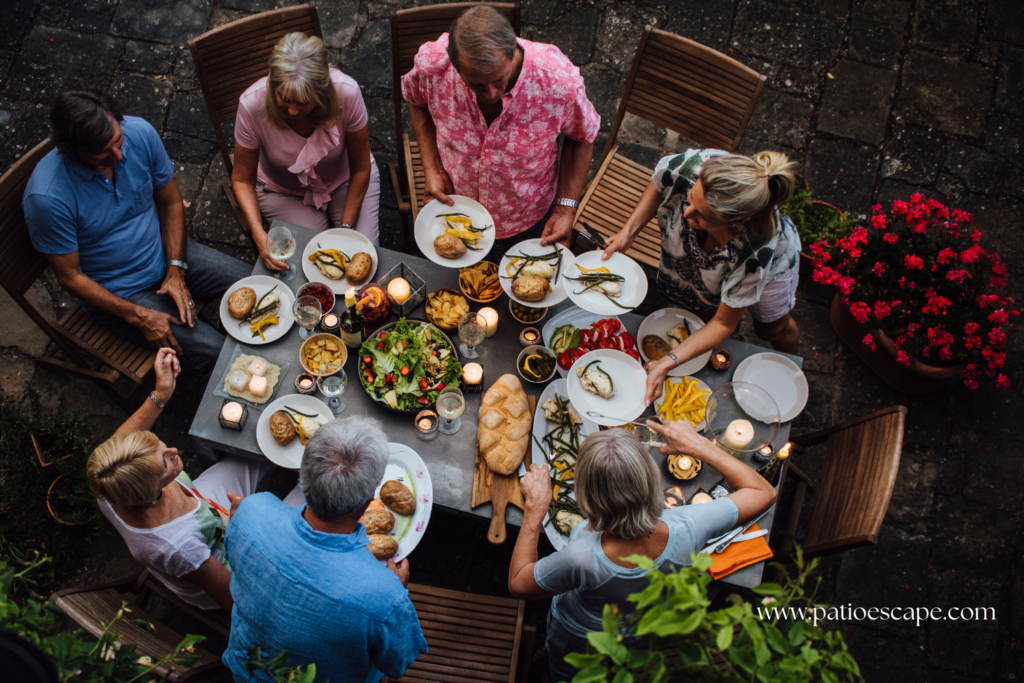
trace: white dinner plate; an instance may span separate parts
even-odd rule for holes
[[[220,309],[220,317],[223,328],[235,339],[249,345],[259,345],[271,343],[284,336],[290,329],[294,321],[293,307],[295,296],[287,283],[270,276],[257,275],[241,279],[229,288],[221,298]],[[257,335],[253,338],[250,325],[231,316],[228,310],[228,301],[231,293],[243,287],[249,287],[255,290],[257,301],[272,289],[279,297],[281,302],[278,312],[279,323],[270,326],[264,330],[265,341]]]
[[[735,369],[732,381],[753,384],[765,390],[774,400],[778,407],[781,422],[791,421],[801,413],[807,403],[809,392],[807,380],[800,368],[788,358],[776,353],[764,352],[747,357]]]
[[[270,461],[279,466],[289,469],[298,469],[301,463],[304,447],[297,436],[286,446],[280,445],[272,436],[269,425],[270,417],[276,412],[287,406],[306,414],[315,414],[317,421],[325,424],[335,418],[328,406],[314,396],[298,394],[290,394],[278,398],[263,409],[257,424],[256,432],[257,442],[261,450]]]
[[[644,401],[647,376],[640,363],[621,351],[604,349],[598,349],[581,356],[574,364],[568,375],[567,382],[567,390],[570,401],[580,414],[603,426],[619,426],[638,418],[646,409]],[[584,368],[594,360],[599,360],[601,369],[611,376],[615,391],[611,399],[605,399],[589,392],[584,389],[577,374],[577,368]],[[595,411],[607,417],[598,417],[588,415],[588,411]]]
[[[405,558],[415,549],[422,538],[428,525],[432,509],[433,499],[432,483],[429,471],[421,457],[409,447],[400,443],[389,443],[389,458],[384,477],[375,489],[374,497],[378,497],[380,490],[384,483],[390,480],[397,480],[410,489],[416,501],[416,508],[412,515],[401,515],[391,510],[395,517],[395,527],[389,535],[396,539],[399,544],[398,552],[393,559],[398,562]]]
[[[328,285],[339,299],[343,298],[346,291],[353,287],[359,287],[373,280],[378,266],[378,259],[376,249],[368,238],[355,230],[339,228],[324,231],[311,238],[303,252],[301,259],[303,273],[310,282],[318,282]],[[319,249],[336,249],[352,257],[361,252],[369,254],[372,260],[371,272],[361,282],[353,282],[344,277],[338,280],[327,278],[308,257]]]
[[[423,254],[430,260],[442,266],[452,268],[462,268],[473,265],[484,259],[495,242],[495,227],[493,219],[485,207],[478,202],[468,197],[451,194],[455,206],[449,207],[436,200],[429,202],[419,211],[414,228],[414,234],[417,245]],[[478,250],[468,249],[464,255],[455,259],[444,258],[437,254],[433,246],[434,240],[445,232],[445,220],[439,214],[462,213],[471,218],[474,227],[490,227],[477,242]]]
[[[591,312],[606,315],[619,315],[639,306],[646,296],[648,288],[647,277],[639,265],[632,259],[616,251],[607,261],[600,260],[604,250],[596,250],[581,254],[567,267],[565,287],[568,297],[578,306]],[[591,290],[583,291],[586,286],[581,283],[571,281],[580,275],[579,266],[588,269],[607,267],[613,273],[625,277],[620,296],[614,298],[618,305],[612,302],[603,293]]]
[[[568,248],[560,244],[541,246],[541,240],[537,238],[524,241],[512,247],[501,260],[499,267],[500,282],[505,293],[513,300],[525,306],[538,308],[555,306],[565,300],[566,296],[565,285],[563,276],[569,263],[575,258]],[[532,256],[551,253],[557,247],[562,254],[562,260],[559,268],[550,281],[552,291],[547,293],[543,299],[535,302],[530,302],[513,295],[512,288],[513,279],[507,277],[507,265],[515,256],[522,255]]]
[[[691,332],[695,332],[704,326],[704,322],[694,313],[679,308],[666,308],[654,312],[643,321],[639,329],[636,342],[640,353],[645,362],[650,362],[650,358],[643,350],[642,340],[649,335],[654,335],[662,338],[668,345],[670,349],[675,345],[668,339],[668,332],[678,324],[682,324],[684,319],[689,322]],[[678,377],[692,375],[701,370],[707,363],[713,351],[709,350],[704,353],[681,364],[669,372],[669,376]]]
[[[547,421],[544,416],[544,412],[541,406],[548,400],[554,398],[556,394],[568,399],[566,379],[558,379],[548,385],[538,399],[537,408],[535,412],[532,431],[537,443],[543,444],[543,437],[557,425]],[[568,542],[568,537],[561,534],[553,525],[548,523],[549,515],[545,515],[543,528],[549,540],[556,550],[561,550]],[[583,423],[580,430],[580,441],[581,445],[584,438],[599,429],[593,421],[583,415]],[[545,462],[550,463],[549,453],[545,450],[542,454]],[[525,476],[525,465],[520,465],[519,476]],[[575,500],[575,494],[570,492],[569,496]],[[535,459],[536,464],[541,464]]]
[[[550,349],[551,338],[557,328],[569,324],[573,325],[580,330],[587,328],[594,322],[610,318],[620,319],[615,315],[607,315],[595,314],[577,307],[573,307],[563,311],[547,320],[542,329],[543,344]],[[568,377],[568,371],[556,365],[560,377]]]
[[[703,391],[708,392],[705,398],[710,399],[712,391],[706,383],[699,379],[695,378],[692,379],[697,379],[698,388]],[[693,426],[697,432],[703,432],[707,426],[706,413],[707,409],[705,407],[705,419]],[[660,416],[661,409],[664,402],[665,394],[663,393],[661,397],[655,401],[655,407],[656,411]]]

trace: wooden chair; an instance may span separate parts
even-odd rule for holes
[[[393,80],[393,96],[395,119],[395,140],[403,143],[397,164],[388,164],[401,215],[411,215],[414,222],[423,203],[424,173],[417,142],[404,132],[403,119],[403,100],[401,88],[401,78],[412,69],[416,53],[422,44],[436,40],[449,29],[455,18],[467,9],[483,4],[493,7],[507,17],[516,35],[520,35],[520,9],[518,4],[462,2],[391,11],[391,36]],[[401,178],[406,182],[405,189],[400,182]]]
[[[632,213],[649,182],[653,171],[618,154],[617,136],[626,113],[633,114],[693,140],[706,147],[736,152],[767,78],[726,55],[691,40],[647,26],[644,31],[595,176],[587,188],[576,215],[575,226],[584,220],[606,238],[615,235]],[[627,255],[646,265],[658,268],[661,252],[661,238],[657,220],[653,218],[638,235]]]
[[[54,342],[43,356],[35,360],[38,364],[92,380],[128,413],[135,411],[148,387],[148,378],[155,361],[155,352],[122,338],[104,326],[77,305],[55,323],[50,322],[26,299],[25,294],[48,266],[47,258],[33,248],[22,208],[22,199],[25,187],[38,162],[54,147],[49,137],[19,159],[0,179],[0,284],[42,331]],[[123,395],[113,386],[122,375],[135,385],[128,395]]]
[[[808,489],[817,494],[803,545],[803,556],[811,557],[831,554],[867,545],[876,544],[893,489],[900,461],[907,407],[895,406],[872,413],[817,432],[789,438],[797,454],[807,447],[827,443],[825,460],[817,490],[809,477],[798,468],[790,457],[785,471],[799,479],[790,512],[789,520],[779,555],[784,560],[792,551],[801,509]]]
[[[133,599],[130,593],[140,593],[155,583],[167,590],[145,571],[138,576],[99,585],[62,590],[52,595],[50,600],[66,612],[71,619],[94,636],[99,637],[106,625],[114,619],[123,602],[129,603],[131,612],[116,623],[112,631],[122,636],[116,645],[135,644],[139,655],[149,655],[155,662],[171,653],[183,637],[146,612],[141,606],[144,602],[143,596]],[[194,646],[198,659],[191,668],[185,669],[176,666],[157,668],[158,676],[167,675],[168,682],[183,683],[203,680],[226,671],[219,657],[199,646]],[[153,627],[152,631],[136,623],[136,619],[147,620]],[[175,596],[176,604],[185,604]],[[190,606],[190,613],[200,611]]]
[[[235,118],[241,94],[257,80],[267,75],[269,57],[278,41],[286,34],[296,31],[323,38],[315,1],[301,5],[268,11],[231,22],[192,39],[188,43],[215,135],[229,179],[233,168],[233,154],[223,136],[221,124]],[[229,182],[221,185],[236,216],[244,231],[248,234],[248,226]]]
[[[525,683],[528,677],[535,633],[535,628],[523,624],[525,601],[486,596],[413,584],[409,584],[408,589],[429,647],[429,653],[420,656],[401,677],[389,679],[393,683],[478,683],[482,681]],[[524,661],[521,666],[519,661],[522,651]]]

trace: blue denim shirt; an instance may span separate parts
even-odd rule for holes
[[[291,508],[268,491],[247,497],[231,520],[224,545],[233,570],[230,587],[234,602],[230,640],[222,659],[238,681],[272,680],[256,677],[245,669],[249,649],[260,646],[265,660],[282,650],[289,650],[288,665],[316,664],[318,682],[343,683],[375,683],[384,675],[399,676],[427,647],[413,604],[397,576],[370,554],[366,531],[361,523],[355,533],[346,535],[316,532],[301,515],[304,508]]]
[[[115,167],[116,184],[103,174],[88,168],[75,158],[52,149],[36,166],[24,192],[23,206],[32,244],[40,253],[60,255],[78,252],[80,268],[84,274],[115,295],[123,298],[139,292],[158,288],[163,279],[166,267],[160,225],[153,195],[154,190],[163,188],[172,180],[174,167],[156,130],[142,118],[126,116],[121,124],[124,140],[122,147],[123,158]]]

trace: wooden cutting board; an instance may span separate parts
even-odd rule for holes
[[[487,539],[494,544],[503,544],[507,537],[505,518],[507,505],[512,504],[524,510],[525,505],[517,472],[507,475],[496,474],[487,465],[483,458],[477,450],[475,466],[471,507],[476,507],[487,502],[492,503],[492,516]],[[532,462],[533,441],[532,437],[524,459],[525,465],[528,471]],[[536,407],[536,396],[527,395],[531,416],[531,420]]]

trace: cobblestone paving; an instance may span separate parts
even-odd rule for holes
[[[556,44],[580,67],[607,132],[642,29],[647,24],[678,33],[730,54],[769,77],[741,150],[781,149],[799,161],[816,196],[854,214],[864,214],[871,204],[920,192],[972,211],[989,247],[999,250],[1011,270],[1010,293],[1024,290],[1024,241],[1020,217],[1024,185],[1024,2],[1013,0],[727,0],[639,2],[527,0],[521,4],[524,37]],[[887,388],[836,340],[827,318],[830,293],[804,282],[796,311],[812,397],[796,424],[796,432],[819,428],[896,403],[911,409],[899,475],[879,544],[823,561],[821,599],[856,606],[995,607],[997,621],[849,622],[840,625],[869,681],[1017,680],[1024,669],[1024,469],[1020,426],[1024,413],[1018,391],[970,393],[954,384],[931,396],[913,399]],[[252,262],[252,255],[219,187],[225,177],[186,44],[187,38],[254,12],[283,5],[276,0],[5,0],[0,32],[0,169],[4,169],[46,135],[48,107],[59,90],[80,86],[108,89],[161,132],[174,162],[194,237]],[[409,0],[319,0],[321,24],[339,66],[360,81],[369,112],[372,149],[380,166],[395,159],[388,14]],[[513,538],[502,548],[490,547],[477,520],[442,514],[414,559],[414,581],[503,594]],[[47,342],[4,293],[0,298],[0,387],[17,396],[33,385],[49,396],[65,388],[75,404],[111,431],[122,416],[93,386],[36,368],[31,360]],[[620,135],[624,153],[647,165],[688,145],[677,136],[630,117]],[[381,243],[397,250],[409,248],[387,173],[382,171]],[[98,541],[93,563],[82,572],[86,582],[123,574],[132,566],[121,545]],[[166,438],[184,444],[193,402],[184,395],[156,427]],[[51,276],[29,292],[52,316],[70,303]],[[823,452],[810,451],[799,464],[814,477],[819,473]],[[1012,341],[1010,366],[1019,385],[1022,341]],[[529,614],[539,623],[547,605],[533,605]],[[737,335],[757,342],[747,320]]]

